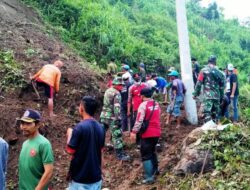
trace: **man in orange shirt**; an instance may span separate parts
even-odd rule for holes
[[[48,97],[48,104],[49,116],[51,117],[56,115],[53,112],[53,100],[54,90],[57,94],[59,91],[59,86],[60,82],[61,74],[60,68],[63,66],[63,62],[59,60],[58,60],[53,63],[55,64],[48,64],[42,67],[42,69],[38,71],[35,75],[31,77],[31,80],[35,80],[37,82],[38,86],[43,86],[45,91],[45,96]]]

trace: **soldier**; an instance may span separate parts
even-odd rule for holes
[[[203,85],[203,98],[202,102],[203,108],[203,112],[204,122],[208,122],[208,121],[212,120],[212,110],[214,110],[215,116],[214,120],[218,122],[220,110],[220,101],[222,101],[223,100],[225,84],[225,78],[223,74],[215,67],[216,65],[216,57],[212,55],[208,60],[208,65],[200,71],[197,81],[197,82],[194,93],[193,94],[193,98],[195,99],[200,95],[202,87]]]
[[[116,153],[116,157],[120,160],[121,160],[125,161],[130,159],[130,157],[124,152],[123,147],[122,133],[121,126],[121,98],[120,91],[122,90],[123,86],[122,78],[121,77],[117,77],[113,80],[112,85],[113,86],[105,91],[104,97],[103,106],[100,118],[106,130],[110,127],[111,127],[112,142],[113,142]]]

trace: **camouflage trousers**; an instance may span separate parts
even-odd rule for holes
[[[108,130],[106,129],[110,128],[112,138],[112,142],[114,146],[115,149],[122,149],[123,147],[122,131],[121,126],[119,126],[115,124],[115,120],[107,119],[101,119],[101,123],[104,124],[105,129]]]
[[[205,122],[206,122],[213,119],[216,123],[218,121],[220,112],[220,101],[216,99],[204,99],[201,106],[202,106],[202,110],[204,121]]]

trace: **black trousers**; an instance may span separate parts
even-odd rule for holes
[[[141,157],[142,161],[151,160],[153,161],[151,162],[157,162],[158,164],[157,157],[155,149],[156,151],[156,144],[158,143],[159,137],[153,137],[151,138],[141,138],[140,144],[141,144],[140,150],[141,154]]]

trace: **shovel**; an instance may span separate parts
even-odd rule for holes
[[[36,95],[39,101],[41,98],[35,84],[35,81],[33,80],[31,80],[31,83]],[[30,77],[31,79],[31,75],[29,72]]]

